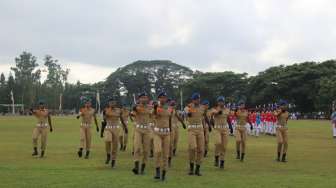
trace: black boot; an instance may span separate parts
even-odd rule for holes
[[[176,149],[173,149],[173,156],[176,156]]]
[[[199,176],[203,176],[202,175],[200,172],[200,165],[196,165],[195,174],[195,175]]]
[[[124,145],[123,150],[124,151],[126,151],[126,145]]]
[[[120,147],[120,151],[122,151],[124,146],[121,144]]]
[[[281,155],[279,151],[277,154],[277,161],[280,162],[281,162],[280,155]]]
[[[165,181],[166,171],[164,169],[162,172],[161,181]]]
[[[155,173],[154,179],[160,179],[161,178],[160,173],[160,168],[156,168],[156,175]]]
[[[150,156],[148,157],[153,158],[154,156],[153,150],[150,150]]]
[[[37,156],[38,155],[38,151],[36,146],[35,148],[34,146],[32,156]]]
[[[115,166],[115,160],[112,160],[111,163],[111,168],[114,168]]]
[[[237,151],[237,155],[236,159],[240,159],[240,151]]]
[[[105,164],[109,164],[111,157],[111,156],[112,155],[108,154],[107,153],[106,158]]]
[[[45,153],[46,152],[42,150],[40,156],[40,158],[43,158]]]
[[[286,154],[285,152],[282,156],[282,158],[281,162],[287,162],[286,158]]]
[[[206,149],[204,152],[204,157],[208,157],[207,156],[208,151]]]
[[[140,174],[139,173],[139,161],[135,161],[134,165],[134,169],[133,167],[132,172],[136,175]]]
[[[190,169],[188,174],[190,175],[194,175],[194,163],[190,163]]]
[[[88,159],[89,157],[90,151],[88,149],[86,152],[85,159]]]
[[[79,158],[83,157],[82,156],[83,150],[83,148],[79,148],[79,151],[77,153]]]
[[[223,169],[224,169],[224,162],[226,161],[222,160],[220,162],[220,168]]]
[[[216,167],[218,167],[219,160],[219,156],[215,156],[214,165]]]
[[[141,166],[141,171],[140,172],[143,176],[144,172],[145,169],[146,165],[146,164],[143,163]]]
[[[243,162],[244,161],[245,153],[242,153],[241,156],[240,161]]]
[[[171,167],[171,157],[169,157],[168,160],[168,167]]]

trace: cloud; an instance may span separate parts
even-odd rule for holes
[[[74,62],[86,66],[96,67],[96,71],[114,70],[119,67],[140,59],[169,59],[177,63],[196,69],[204,71],[218,71],[229,70],[254,74],[271,66],[282,64],[289,64],[307,61],[321,61],[335,58],[336,50],[333,43],[336,39],[335,15],[336,1],[330,0],[285,0],[281,1],[271,0],[214,0],[210,1],[180,0],[167,1],[163,0],[130,0],[118,1],[114,0],[86,1],[77,0],[69,1],[62,0],[56,1],[33,0],[29,1],[11,0],[1,0],[0,5],[0,21],[2,28],[0,32],[0,58],[12,59],[24,50],[32,52],[36,56],[41,58],[48,53],[61,61]],[[78,75],[75,79],[86,79],[84,75]],[[93,77],[97,82],[99,77]]]

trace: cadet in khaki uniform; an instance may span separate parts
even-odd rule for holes
[[[154,104],[153,116],[154,120],[153,136],[154,140],[154,156],[155,160],[156,172],[154,178],[156,179],[160,179],[163,181],[165,180],[166,172],[168,164],[168,160],[170,147],[170,141],[171,123],[171,119],[173,111],[173,109],[168,107],[167,102],[167,95],[165,92],[161,92],[158,96],[159,102],[158,104]],[[161,174],[161,170],[162,168],[162,172]]]
[[[51,122],[51,118],[49,113],[47,109],[46,110],[43,100],[39,101],[39,105],[38,109],[35,110],[31,109],[31,113],[36,117],[38,121],[36,127],[34,128],[32,137],[33,143],[33,151],[34,149],[32,156],[37,156],[38,154],[38,149],[37,151],[38,143],[38,138],[41,134],[41,152],[40,156],[41,158],[44,157],[45,152],[47,143],[48,127],[51,133],[53,130]]]
[[[205,141],[204,148],[204,157],[207,157],[209,146],[209,135],[212,130],[211,125],[210,125],[207,123],[206,123],[205,119],[203,119],[202,124],[203,124],[204,134],[204,143]],[[202,107],[206,110],[210,109],[209,108],[210,102],[208,100],[204,100],[203,102],[202,100]],[[210,112],[208,112],[207,115],[208,119],[211,119],[209,118],[210,116]]]
[[[240,159],[242,162],[244,161],[246,144],[247,131],[248,117],[248,111],[249,110],[245,109],[245,102],[243,101],[239,101],[239,108],[236,113],[237,123],[236,132],[235,137],[236,135],[236,147],[237,155],[236,159]]]
[[[150,124],[151,120],[152,107],[148,105],[148,102],[149,98],[147,94],[148,93],[143,92],[138,95],[139,104],[138,104],[134,107],[132,112],[131,115],[132,115],[135,122],[134,137],[134,167],[132,170],[133,173],[137,175],[138,174],[144,174],[145,167],[148,159],[151,132],[149,122]],[[139,162],[141,162],[141,169],[139,173],[139,170]]]
[[[182,117],[180,117],[176,109],[176,102],[172,100],[169,104],[170,108],[172,111],[171,129],[170,138],[170,155],[168,161],[168,165],[171,166],[171,160],[173,156],[176,156],[176,152],[179,136],[179,122],[180,122],[185,130],[186,127],[183,121]]]
[[[122,128],[119,136],[120,148],[121,151],[126,151],[126,149],[128,142],[128,131],[127,134],[124,128],[123,129]],[[126,107],[122,107],[122,113],[123,119],[126,125],[128,125],[129,113],[128,109]]]
[[[214,122],[215,145],[215,166],[218,167],[218,166],[222,169],[224,168],[225,156],[227,146],[228,142],[229,130],[229,121],[230,109],[226,108],[225,105],[225,99],[222,95],[217,98],[217,106],[212,109],[211,112],[211,117],[213,118]],[[220,161],[220,166],[219,163],[219,159]]]
[[[98,131],[99,133],[98,122],[97,124],[96,114],[95,110],[91,107],[91,100],[89,99],[84,99],[85,105],[84,107],[80,109],[79,115],[77,117],[78,120],[81,116],[80,135],[80,147],[78,152],[77,153],[79,157],[82,157],[83,151],[84,146],[86,151],[85,159],[88,159],[89,157],[91,145],[91,126],[93,118],[96,126],[97,133]]]
[[[188,123],[188,138],[189,156],[190,166],[189,175],[193,175],[196,174],[197,176],[201,176],[200,170],[200,166],[203,158],[204,152],[204,132],[202,124],[203,118],[208,122],[207,115],[206,116],[207,111],[201,107],[200,102],[200,94],[198,93],[194,93],[191,98],[192,99],[192,103],[188,105],[185,109],[187,115],[186,119]],[[194,172],[194,166],[196,162],[196,168]]]
[[[104,121],[106,121],[105,126],[102,126],[102,131],[104,136],[106,152],[107,154],[107,158],[105,163],[108,164],[111,159],[111,167],[114,168],[117,155],[118,147],[119,136],[120,128],[119,124],[121,123],[125,132],[128,133],[128,130],[123,118],[122,111],[121,109],[117,107],[117,103],[115,99],[111,98],[109,101],[108,107],[104,109],[103,116],[104,114]]]
[[[281,101],[279,103],[280,107],[274,114],[277,118],[277,125],[276,129],[277,143],[278,143],[277,148],[277,161],[282,162],[287,162],[286,157],[288,146],[288,139],[287,130],[288,132],[287,122],[289,117],[289,113],[287,110],[287,102],[284,100],[279,100]],[[282,158],[280,159],[281,154],[282,154]]]

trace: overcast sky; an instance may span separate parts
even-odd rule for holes
[[[8,74],[10,66],[14,66],[14,58],[24,50],[32,53],[41,60],[47,53],[58,59],[64,66],[71,68],[70,81],[74,83],[77,79],[85,83],[91,83],[103,80],[115,69],[137,60],[168,59],[191,68],[203,71],[225,71],[246,72],[253,75],[271,66],[282,64],[290,64],[306,61],[323,61],[329,59],[335,59],[336,53],[336,0],[330,0],[183,0],[100,0],[94,1],[82,0],[0,0],[0,71]]]

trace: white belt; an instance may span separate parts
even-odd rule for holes
[[[81,123],[81,126],[86,127],[90,127],[92,125],[88,123]]]
[[[165,133],[169,133],[170,132],[170,128],[159,128],[155,127],[154,130],[156,132]]]
[[[278,123],[277,127],[280,128],[286,128],[288,126],[284,125],[279,125]]]
[[[108,125],[104,128],[109,129],[118,129],[121,127],[118,125]]]
[[[137,123],[136,128],[144,129],[148,129],[150,127],[147,125],[142,125],[138,124]]]
[[[229,128],[229,126],[227,125],[215,125],[214,128],[217,129],[222,129]]]
[[[187,127],[189,128],[187,129],[196,128],[194,129],[199,128],[203,128],[203,126],[201,125],[188,125]]]
[[[48,124],[46,123],[39,123],[38,122],[37,127],[48,127]]]

